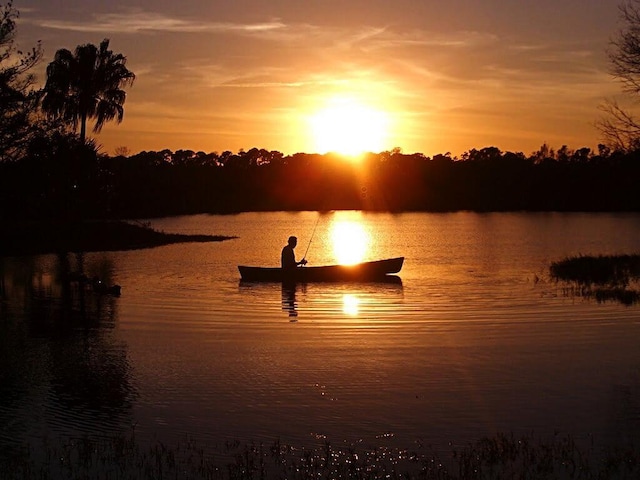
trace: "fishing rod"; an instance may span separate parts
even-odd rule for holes
[[[306,257],[312,242],[317,227],[320,219],[321,217],[319,210],[317,213],[317,219],[314,226],[307,248],[303,257],[303,261],[304,259],[306,262]],[[324,163],[323,162],[321,171],[323,175],[326,167],[326,163]]]
[[[307,248],[303,257],[303,260],[305,260],[311,244],[317,227],[320,219],[321,217],[319,213],[313,229],[312,232]]]

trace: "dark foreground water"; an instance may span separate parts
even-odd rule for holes
[[[78,255],[0,258],[0,445],[40,444],[43,438],[136,433],[137,439],[178,442],[189,436],[203,445],[218,445],[227,440],[270,443],[275,440],[296,445],[344,444],[451,447],[503,432],[550,437],[560,431],[588,444],[609,445],[640,439],[640,306],[602,303],[569,295],[564,287],[547,279],[549,262],[578,254],[636,253],[640,251],[640,214],[383,214],[303,212],[179,217],[151,221],[153,226],[168,232],[234,235],[237,239],[211,244],[181,244],[145,250]],[[291,233],[299,236],[298,258],[306,254],[311,265],[400,256],[406,256],[400,282],[365,284],[311,284],[288,291],[278,284],[243,284],[238,279],[237,264],[277,265],[282,246]],[[121,297],[95,295],[59,281],[66,272],[80,271],[123,286]]]

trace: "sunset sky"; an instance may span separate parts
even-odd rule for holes
[[[129,67],[138,77],[128,93],[123,124],[108,124],[97,138],[106,154],[121,146],[133,153],[143,150],[182,149],[223,152],[258,147],[290,154],[300,152],[314,153],[329,149],[347,149],[350,141],[374,152],[399,147],[405,152],[460,154],[470,149],[490,146],[530,154],[546,142],[552,147],[595,148],[602,139],[594,126],[601,102],[620,93],[620,84],[609,75],[606,49],[621,26],[617,0],[384,0],[183,0],[14,0],[14,6],[20,13],[17,42],[24,51],[41,39],[45,55],[37,76],[44,85],[44,69],[59,48],[74,49],[77,45],[109,38],[112,51],[126,55]]]

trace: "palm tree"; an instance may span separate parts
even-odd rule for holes
[[[104,39],[97,48],[94,44],[78,45],[73,53],[66,49],[59,49],[56,53],[54,59],[48,66],[46,71],[47,77],[42,104],[43,111],[53,118],[60,118],[72,125],[75,131],[80,123],[80,139],[83,144],[86,140],[86,119],[97,119],[93,131],[98,133],[105,123],[115,119],[119,124],[122,120],[124,113],[123,105],[126,99],[125,86],[134,84],[135,75],[126,68],[126,58],[121,54],[114,54],[109,48],[109,39]]]

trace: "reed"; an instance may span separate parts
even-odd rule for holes
[[[637,287],[640,279],[640,254],[632,255],[610,255],[588,256],[583,255],[568,257],[562,260],[554,262],[550,265],[550,275],[553,280],[563,282],[567,285],[564,292],[571,295],[594,298],[597,302],[616,301],[628,305],[640,302],[640,292]]]
[[[549,441],[539,441],[531,437],[499,434],[461,448],[444,453],[418,446],[415,451],[383,447],[365,448],[360,445],[334,446],[329,443],[313,448],[299,448],[275,442],[270,446],[229,442],[217,448],[206,450],[189,439],[172,447],[160,442],[142,446],[133,435],[107,438],[76,438],[52,444],[46,441],[39,449],[24,447],[0,453],[0,471],[6,480],[55,479],[234,479],[371,479],[375,478],[444,480],[517,478],[522,479],[640,479],[640,452],[633,448],[619,448],[596,454],[591,447],[586,450],[578,446],[571,437],[555,437]]]

